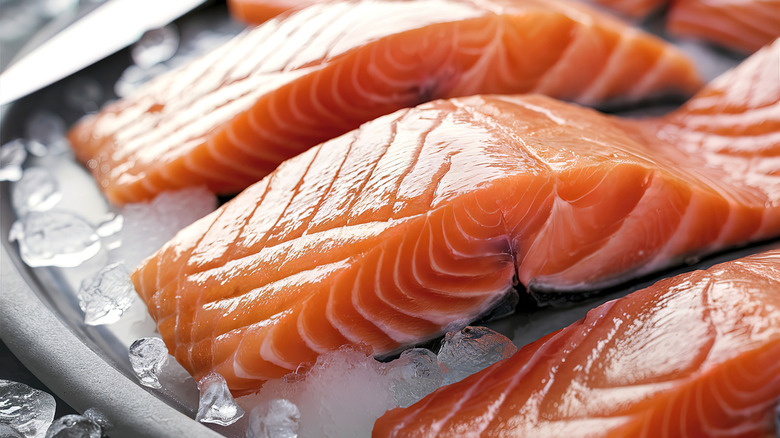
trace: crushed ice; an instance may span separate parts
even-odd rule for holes
[[[461,380],[501,360],[509,357],[517,351],[517,347],[506,337],[494,331],[484,327],[476,327],[468,326],[461,330],[447,333],[445,337],[438,355],[438,361],[444,373],[444,386]]]
[[[199,381],[200,397],[196,420],[205,423],[212,423],[224,426],[227,426],[234,423],[244,415],[244,411],[236,402],[233,398],[228,388],[225,380],[221,375],[212,372],[204,377]]]
[[[30,212],[12,224],[9,235],[9,240],[18,242],[21,257],[28,266],[35,267],[47,266],[74,267],[79,265],[97,254],[101,247],[100,239],[92,225],[78,215],[66,211],[53,210],[44,212]]]
[[[162,193],[150,202],[128,204],[121,209],[120,213],[124,219],[124,224],[119,234],[122,243],[116,252],[116,259],[124,260],[127,266],[136,266],[174,236],[181,229],[216,209],[217,201],[216,196],[204,188],[190,188],[178,191]]]
[[[101,438],[102,432],[101,426],[91,419],[80,415],[65,415],[52,423],[46,433],[45,438]]]
[[[83,281],[78,293],[79,305],[85,315],[85,323],[89,325],[97,325],[110,324],[119,320],[124,312],[130,307],[135,297],[135,290],[126,266],[122,262],[111,264],[103,268],[93,277]]]
[[[10,431],[16,432],[17,434],[26,438],[42,438],[54,418],[56,406],[55,400],[50,394],[30,387],[24,384],[0,379],[0,425],[5,426],[4,430],[0,427],[0,436],[14,436]]]
[[[263,403],[253,409],[250,415],[249,426],[246,436],[249,438],[297,438],[300,425],[300,411],[296,405],[288,400],[284,399],[275,399]]]
[[[133,342],[129,348],[128,353],[131,365],[140,383],[145,386],[155,388],[161,388],[159,377],[162,371],[163,366],[167,363],[169,356],[167,348],[161,338],[148,337],[139,339]]]
[[[98,111],[104,99],[104,94],[103,87],[99,81],[85,76],[77,76],[67,81],[65,85],[65,94],[64,99],[66,104],[74,110],[85,113],[94,113]]]
[[[13,185],[12,194],[12,204],[18,216],[22,216],[31,211],[45,211],[51,209],[59,202],[62,197],[57,181],[47,169],[39,167],[30,167],[25,169],[20,180]]]
[[[18,181],[22,176],[22,166],[27,157],[27,151],[24,140],[16,139],[5,144],[0,147],[0,181]]]

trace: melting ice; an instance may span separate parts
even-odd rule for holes
[[[200,397],[196,420],[205,423],[211,423],[226,426],[234,423],[244,415],[244,411],[234,400],[228,388],[225,380],[221,375],[212,372],[204,377],[199,381]]]
[[[57,419],[49,428],[46,433],[45,438],[101,438],[102,434],[102,430],[100,426],[89,418],[79,415],[66,415]]]
[[[25,169],[20,180],[13,185],[12,194],[12,204],[18,216],[22,216],[31,211],[45,211],[51,209],[59,202],[62,197],[58,183],[49,170],[39,167],[30,167]]]
[[[400,358],[390,363],[389,377],[391,377],[390,390],[397,405],[401,407],[407,407],[417,402],[441,386],[443,381],[443,375],[435,354],[429,350],[422,348],[414,348],[405,351],[401,354]]]
[[[506,337],[494,331],[484,327],[474,327],[468,326],[461,330],[447,333],[438,354],[438,361],[444,373],[444,386],[461,380],[501,360],[509,357],[517,351],[517,347]]]
[[[37,156],[42,156],[52,153],[61,153],[69,150],[69,143],[66,136],[67,130],[64,120],[55,114],[42,110],[35,113],[27,119],[25,130],[26,138],[29,140],[27,146],[30,153]]]
[[[11,228],[9,235],[9,240],[18,242],[22,259],[28,266],[35,267],[46,266],[75,267],[97,254],[101,246],[100,240],[93,227],[85,220],[76,214],[66,211],[52,210],[45,212],[30,212],[14,223]]]
[[[142,68],[148,68],[152,66],[166,61],[173,57],[179,46],[179,36],[178,31],[174,25],[167,26],[150,30],[144,33],[138,42],[134,44],[131,50],[131,56],[136,65]]]
[[[135,290],[126,267],[123,263],[115,263],[105,267],[93,277],[83,281],[78,293],[79,305],[85,315],[85,324],[92,325],[110,324],[119,320],[122,315],[131,305],[135,297]]]
[[[159,377],[163,367],[168,360],[169,356],[167,348],[161,338],[148,337],[139,339],[133,342],[129,348],[129,358],[131,365],[139,380],[144,386],[155,388],[161,388]]]
[[[5,144],[0,147],[0,181],[18,181],[22,176],[22,166],[27,156],[27,151],[23,140],[17,139]]]
[[[54,419],[56,404],[54,398],[48,393],[34,389],[24,384],[0,379],[0,424],[27,438],[42,438],[45,434],[47,429]],[[0,430],[1,436],[6,436],[6,431]]]

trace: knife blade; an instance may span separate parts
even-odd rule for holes
[[[81,17],[53,37],[12,64],[0,74],[0,106],[5,105],[70,75],[137,41],[145,31],[164,26],[207,1],[205,0],[109,0]]]

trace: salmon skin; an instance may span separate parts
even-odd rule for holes
[[[240,36],[200,60],[159,78],[134,94],[77,123],[69,136],[78,159],[87,165],[110,201],[118,204],[151,198],[163,191],[202,185],[219,194],[233,194],[266,176],[282,161],[384,114],[436,98],[487,93],[535,92],[591,104],[617,99],[635,100],[667,91],[692,92],[700,87],[698,76],[689,60],[668,44],[588,8],[555,0],[387,0],[320,4],[269,22]]]
[[[780,251],[777,250],[717,265],[707,270],[683,274],[595,308],[581,320],[520,349],[516,354],[462,381],[439,389],[413,406],[393,409],[376,421],[372,437],[466,437],[489,436],[534,437],[772,437],[774,411],[780,397]]]
[[[692,37],[714,43],[728,48],[747,53],[753,52],[780,36],[780,0],[676,0],[670,9],[667,26],[670,33],[677,36]]]
[[[385,116],[283,163],[276,171],[182,232],[136,269],[132,278],[171,352],[196,378],[215,370],[239,393],[256,389],[267,379],[280,377],[324,352],[346,344],[366,343],[379,356],[440,335],[454,325],[464,325],[493,308],[519,281],[524,287],[573,293],[610,286],[682,261],[684,257],[780,235],[780,162],[780,85],[774,79],[780,57],[780,41],[717,80],[678,111],[663,119],[640,122],[623,120],[542,96],[477,96],[436,101]]]

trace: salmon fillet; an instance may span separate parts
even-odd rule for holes
[[[597,4],[609,8],[618,12],[625,16],[635,18],[644,18],[654,11],[659,9],[667,4],[669,0],[591,0]],[[233,0],[234,2],[240,0]]]
[[[676,0],[669,13],[667,27],[670,33],[678,36],[693,37],[746,53],[752,53],[780,36],[780,0]]]
[[[304,8],[319,3],[333,2],[335,0],[227,0],[229,10],[232,16],[241,21],[250,24],[261,24],[285,12]]]
[[[395,408],[376,421],[372,437],[466,437],[491,436],[534,437],[774,437],[773,413],[780,399],[780,249],[718,265],[707,270],[683,274],[591,310],[584,319],[528,345],[512,356],[462,381],[439,389],[410,408]]]
[[[68,135],[78,159],[87,165],[110,201],[118,204],[151,198],[163,191],[202,185],[219,194],[234,194],[265,176],[283,161],[383,114],[437,98],[487,93],[535,92],[591,104],[618,98],[632,100],[667,91],[692,92],[700,87],[698,76],[689,60],[667,43],[582,6],[553,0],[380,0],[361,2],[338,2],[316,5],[245,33],[200,60],[157,79],[144,88],[78,123]]]
[[[780,235],[780,84],[773,79],[780,59],[780,41],[762,51],[708,87],[677,112],[664,119],[641,122],[623,120],[542,96],[477,96],[436,101],[385,116],[283,163],[276,171],[182,232],[137,268],[132,278],[171,352],[197,378],[213,370],[223,375],[234,392],[250,391],[341,345],[365,343],[379,356],[437,336],[453,325],[464,324],[493,308],[518,282],[529,289],[577,292],[612,285],[680,262],[684,257]]]

